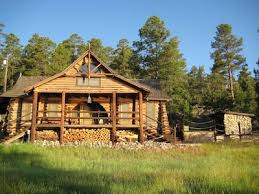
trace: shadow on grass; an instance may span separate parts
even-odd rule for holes
[[[126,177],[119,175],[107,174],[99,172],[76,171],[59,169],[51,167],[51,169],[46,162],[45,164],[40,154],[22,153],[13,150],[10,152],[2,152],[0,147],[0,187],[3,193],[104,193],[104,194],[113,192],[112,185],[115,185],[122,189],[126,185],[134,185],[135,187],[142,186],[148,182],[149,184],[153,182],[153,177],[149,175],[146,183],[142,180],[138,183],[136,180],[137,177],[130,176]]]

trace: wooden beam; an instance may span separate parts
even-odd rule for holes
[[[88,79],[90,79],[90,72],[91,74],[90,69],[90,47],[89,47],[88,60]]]
[[[142,92],[139,92],[139,141],[140,143],[144,143],[144,138],[143,123],[143,96]]]
[[[112,143],[114,146],[116,139],[116,92],[113,92],[112,95],[112,130],[111,137]]]
[[[84,91],[90,87],[84,87],[86,88],[85,90],[76,90],[62,89],[58,89],[52,90],[54,89],[44,89],[38,91],[41,93],[59,93],[63,92],[63,91],[67,93],[78,94],[85,94],[86,92],[86,91]],[[100,90],[96,90],[92,89],[91,91],[89,90],[88,92],[87,90],[87,94],[111,94],[111,91],[105,90],[107,91]],[[124,94],[137,94],[137,90],[136,92],[122,92],[118,90],[119,91],[115,93]]]
[[[63,138],[64,130],[64,126],[65,110],[65,96],[66,96],[65,92],[62,92],[61,107],[61,115],[60,130],[60,135],[59,133],[60,137],[59,138],[60,144],[63,144]]]
[[[98,70],[96,69],[102,65],[100,64],[98,64],[91,72],[95,73],[93,72],[96,70]]]
[[[37,114],[38,98],[38,93],[39,92],[35,91],[33,93],[33,98],[32,113],[32,117],[31,132],[31,142],[34,143],[36,134],[36,130]]]

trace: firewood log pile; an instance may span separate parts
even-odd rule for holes
[[[36,135],[36,139],[39,140],[43,140],[54,141],[58,140],[58,133],[56,131],[52,130],[44,130],[42,131],[37,131]]]
[[[102,129],[68,129],[64,131],[64,137],[63,135],[64,142],[72,142],[76,141],[83,142],[109,142],[110,140],[110,130],[105,128],[100,128]]]

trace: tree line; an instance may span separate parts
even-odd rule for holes
[[[247,67],[245,56],[242,55],[243,39],[234,35],[230,24],[221,24],[217,26],[215,35],[212,39],[211,47],[212,49],[211,57],[213,64],[211,68],[211,72],[207,73],[202,65],[194,66],[188,71],[186,67],[186,62],[179,48],[180,43],[178,38],[171,35],[164,22],[158,16],[151,16],[139,30],[139,39],[130,44],[127,39],[121,39],[115,48],[109,47],[105,47],[102,43],[101,39],[95,38],[85,41],[79,34],[73,34],[65,40],[58,44],[49,38],[34,33],[26,45],[21,45],[18,37],[12,33],[8,34],[4,33],[4,25],[0,23],[0,62],[8,56],[9,60],[8,79],[8,88],[12,87],[21,73],[25,75],[42,76],[51,76],[63,70],[75,60],[81,54],[87,50],[89,42],[93,52],[105,63],[114,69],[119,74],[132,79],[153,79],[159,81],[163,91],[167,93],[171,100],[168,104],[168,110],[177,114],[189,116],[195,115],[198,109],[211,111],[228,110],[251,113],[259,115],[259,60],[257,63],[258,67],[254,71],[254,77]],[[0,90],[3,86],[4,71],[1,70],[0,77]]]

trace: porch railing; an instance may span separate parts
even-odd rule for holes
[[[65,113],[64,119],[66,124],[73,124],[78,125],[83,124],[87,124],[91,125],[92,124],[96,125],[100,124],[111,124],[112,122],[112,112],[110,111],[98,111],[76,110],[66,110]],[[39,110],[41,111],[38,111],[37,119],[37,123],[45,124],[50,123],[54,123],[59,124],[61,120],[61,111],[60,111]],[[138,112],[134,111],[117,111],[116,114],[116,123],[119,124],[127,122],[128,123],[133,125],[137,123],[139,119],[139,117]],[[120,114],[127,114],[127,116],[123,116]],[[52,115],[54,114],[55,116]]]

